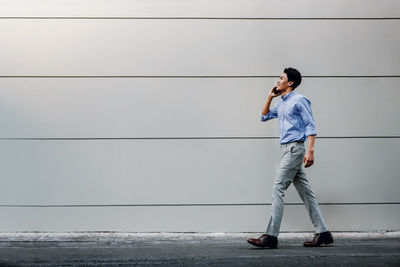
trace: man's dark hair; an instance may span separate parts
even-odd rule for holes
[[[301,84],[302,77],[300,73],[297,69],[291,68],[285,68],[284,71],[284,73],[286,73],[288,78],[288,82],[291,81],[293,82],[292,89],[293,87],[293,90]]]

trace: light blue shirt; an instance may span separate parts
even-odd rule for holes
[[[303,141],[310,135],[317,135],[311,108],[311,102],[309,99],[293,90],[284,96],[271,108],[267,114],[262,115],[260,111],[260,117],[263,122],[276,118],[278,119],[280,130],[280,144],[283,144],[299,140]]]

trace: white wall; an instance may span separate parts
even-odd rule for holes
[[[400,121],[397,100],[400,96],[400,1],[310,1],[200,1],[129,1],[51,0],[21,1],[2,0],[0,4],[0,125],[0,211],[3,215],[0,221],[0,231],[194,231],[198,232],[265,231],[269,217],[272,184],[279,164],[279,129],[277,120],[261,123],[258,115],[266,99],[267,93],[286,66],[299,68],[303,75],[303,83],[295,90],[311,99],[317,133],[314,165],[306,170],[329,228],[335,231],[400,230],[400,181],[399,177]],[[293,186],[289,186],[281,231],[314,231],[305,209]]]

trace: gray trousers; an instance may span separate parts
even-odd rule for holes
[[[319,207],[317,200],[309,185],[302,161],[306,152],[306,150],[304,142],[293,142],[280,145],[281,153],[281,159],[280,166],[273,185],[272,197],[271,216],[266,232],[269,235],[278,237],[280,230],[284,207],[284,199],[286,190],[292,182],[300,197],[304,203],[310,219],[315,229],[316,233],[324,232],[328,230]]]

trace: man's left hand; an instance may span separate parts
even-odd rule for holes
[[[314,152],[309,150],[306,153],[305,157],[304,155],[303,163],[305,163],[304,167],[306,168],[312,165],[313,165],[314,161]]]

